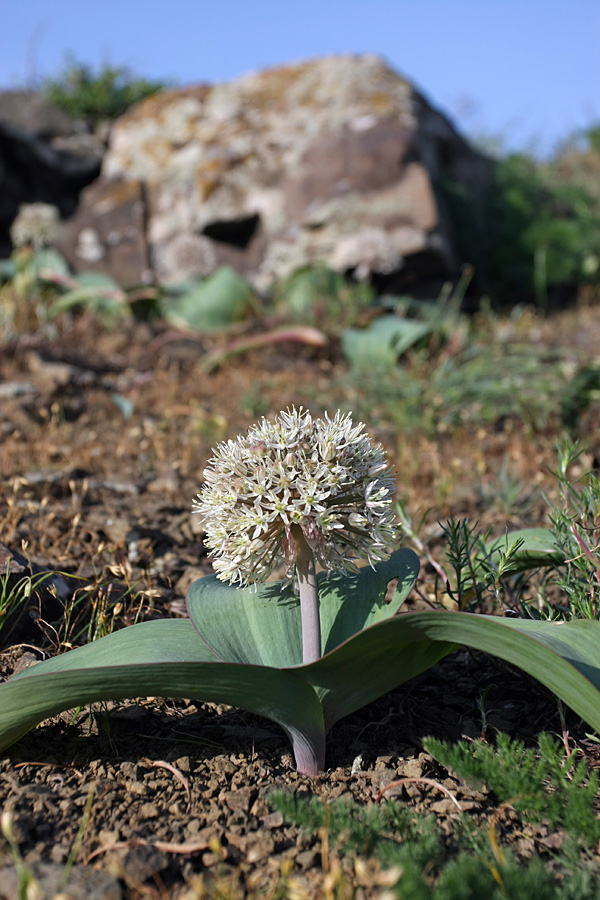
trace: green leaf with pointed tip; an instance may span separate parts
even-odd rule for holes
[[[169,321],[182,328],[201,332],[225,329],[236,323],[240,322],[256,312],[258,301],[250,285],[230,267],[223,266],[203,280],[191,282],[184,292],[168,291],[160,304],[163,316]]]
[[[394,315],[384,315],[373,320],[367,328],[362,329],[348,328],[342,334],[342,350],[349,363],[356,367],[393,367],[401,355],[432,331],[433,325],[427,322],[423,322]]]
[[[515,665],[541,682],[595,729],[600,731],[600,621],[578,620],[565,623],[504,618],[467,613],[431,611],[402,617],[384,624],[390,641],[398,621],[404,638],[450,642],[467,646],[490,653]]]
[[[320,660],[302,669],[322,700],[327,730],[338,720],[426,669],[461,645],[469,646],[497,656],[523,669],[551,690],[595,729],[600,730],[600,622],[586,620],[564,623],[511,619],[455,612],[433,611],[395,617],[357,635]]]
[[[552,530],[545,528],[530,528],[511,532],[493,540],[486,545],[486,555],[497,568],[502,552],[506,552],[519,540],[523,541],[521,546],[512,556],[503,570],[503,575],[517,574],[524,571],[551,566],[563,565],[565,556],[556,545],[556,540]]]
[[[60,712],[91,702],[122,699],[139,696],[160,696],[226,703],[234,705],[274,720],[287,732],[300,756],[323,759],[325,734],[321,706],[312,686],[295,669],[279,671],[262,667],[219,662],[199,638],[190,620],[162,620],[134,625],[87,645],[35,665],[0,686],[0,749],[10,745],[42,720]]]
[[[299,599],[289,586],[282,591],[280,582],[270,582],[251,588],[235,588],[211,575],[194,582],[188,591],[187,600],[188,613],[200,636],[219,658],[224,660],[281,667],[302,664],[302,637]],[[415,582],[419,569],[419,560],[411,549],[402,548],[374,567],[365,566],[355,575],[320,573],[318,577],[323,652],[328,652],[352,635],[371,625],[395,614]],[[398,585],[389,603],[385,602],[387,584],[398,577]]]

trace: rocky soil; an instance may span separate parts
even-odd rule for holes
[[[551,854],[558,838],[542,828],[525,830],[484,789],[475,791],[450,776],[421,747],[423,736],[472,739],[502,730],[531,744],[541,730],[554,731],[594,755],[583,724],[569,714],[564,722],[554,698],[526,676],[485,655],[461,650],[417,679],[337,724],[328,738],[327,771],[314,780],[296,774],[286,736],[270,722],[224,706],[145,698],[73,711],[46,722],[19,742],[0,762],[0,803],[10,813],[20,852],[48,896],[65,888],[74,898],[215,897],[215,882],[227,887],[222,896],[270,896],[288,879],[288,896],[318,897],[355,887],[358,897],[376,897],[385,889],[387,876],[370,860],[361,865],[345,846],[328,845],[326,833],[307,835],[271,808],[268,795],[275,789],[328,799],[345,796],[370,804],[394,780],[412,779],[387,792],[381,802],[408,804],[435,814],[451,842],[451,823],[458,815],[481,823],[496,814],[501,840],[523,858]],[[43,569],[63,573],[52,590],[33,593],[25,613],[3,627],[0,662],[3,678],[52,653],[139,618],[185,615],[184,596],[191,581],[209,572],[200,526],[189,511],[213,444],[240,431],[260,415],[303,403],[315,411],[352,406],[352,394],[334,346],[317,350],[294,346],[256,351],[207,377],[199,365],[214,343],[138,324],[112,334],[83,319],[50,338],[24,336],[3,346],[0,356],[0,539],[9,551],[17,551]],[[385,444],[398,467],[399,492],[413,514],[432,506],[427,532],[433,548],[441,545],[438,522],[451,512],[496,529],[543,523],[544,505],[538,500],[516,514],[489,503],[481,486],[492,484],[505,457],[527,484],[552,491],[554,432],[527,433],[518,422],[406,440],[375,420],[375,436]],[[591,347],[600,319],[592,309],[535,325],[541,340]],[[0,859],[0,898],[17,898],[14,857],[5,842]],[[432,572],[424,565],[420,581],[420,595],[432,592]],[[77,855],[66,887],[59,881],[74,847]],[[422,602],[416,594],[409,601],[415,608]]]

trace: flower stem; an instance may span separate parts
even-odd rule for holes
[[[287,733],[292,743],[296,762],[297,771],[308,776],[313,777],[319,772],[324,771],[325,765],[325,731],[309,735],[287,731]]]
[[[318,594],[314,555],[304,536],[301,528],[297,525],[292,525],[292,534],[297,547],[296,566],[300,598],[302,633],[303,659],[304,664],[312,663],[321,657],[321,633]]]

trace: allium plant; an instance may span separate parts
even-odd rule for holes
[[[351,417],[337,412],[333,418],[313,419],[309,411],[292,409],[281,413],[273,423],[264,418],[245,435],[220,444],[204,473],[205,485],[192,506],[205,518],[206,541],[218,579],[243,586],[266,581],[280,564],[299,591],[302,618],[303,662],[313,662],[321,656],[321,640],[316,573],[316,562],[326,571],[359,572],[355,560],[364,558],[371,565],[389,556],[397,538],[392,506],[394,479],[381,445],[371,443],[362,423],[353,426]]]
[[[397,615],[420,570],[417,556],[407,548],[393,550],[396,532],[392,514],[393,479],[381,447],[372,443],[362,427],[340,413],[315,420],[305,409],[291,409],[250,429],[247,436],[218,445],[205,473],[205,483],[193,507],[205,518],[207,538],[216,573],[197,580],[187,593],[188,619],[169,619],[139,623],[36,665],[0,686],[0,749],[11,744],[46,717],[93,701],[152,695],[231,704],[275,720],[290,738],[299,771],[312,776],[325,766],[325,734],[340,719],[425,670],[463,644],[498,655],[538,678],[595,728],[600,729],[600,622],[587,620],[566,623],[500,618],[446,610]],[[556,552],[538,529],[514,565],[526,567],[555,564]],[[280,566],[284,579],[270,581]],[[398,580],[390,599],[388,588],[391,580]]]

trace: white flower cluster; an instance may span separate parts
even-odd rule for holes
[[[392,504],[394,480],[382,446],[371,443],[362,423],[353,426],[351,417],[338,411],[333,418],[313,419],[309,412],[301,408],[284,411],[271,423],[265,419],[250,428],[248,435],[219,444],[204,473],[205,482],[192,507],[205,518],[206,540],[218,579],[243,585],[265,581],[275,566],[283,560],[289,574],[293,573],[296,557],[296,543],[293,536],[293,526],[299,526],[316,559],[324,569],[357,571],[353,559],[366,559],[371,564],[388,556],[397,540]]]
[[[37,248],[49,246],[56,242],[60,236],[60,220],[58,208],[53,205],[39,202],[40,203],[25,204],[21,205],[10,230],[11,239],[14,246],[18,248],[29,245]]]

